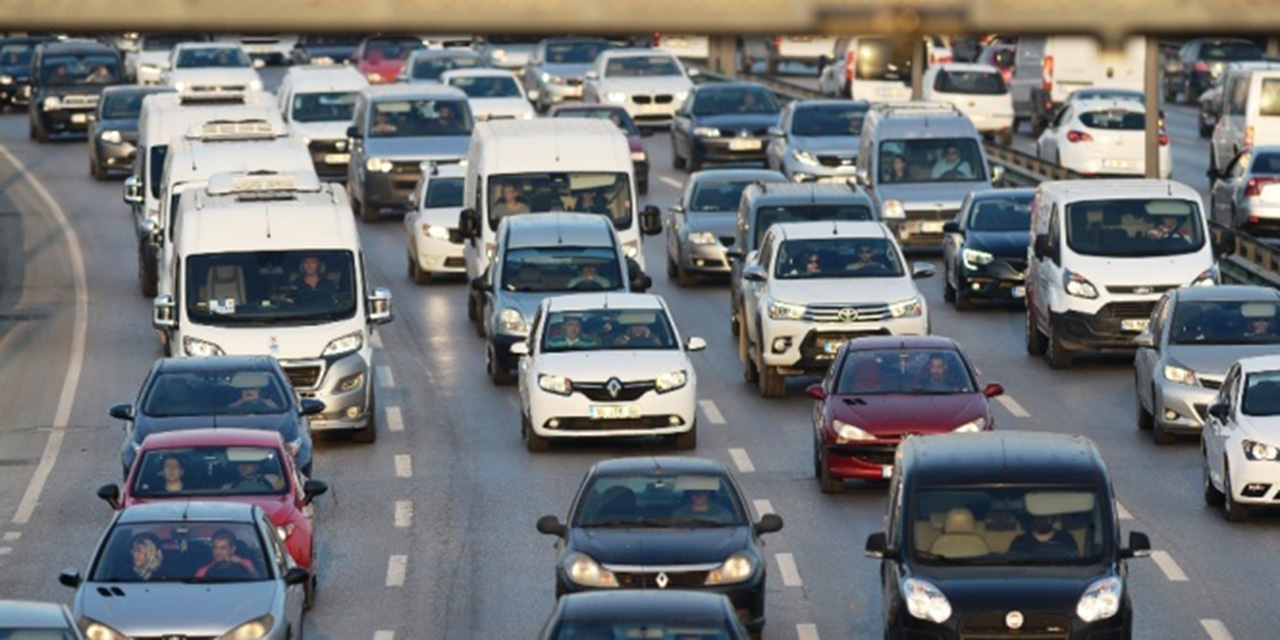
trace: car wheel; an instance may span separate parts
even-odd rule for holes
[[[953,293],[955,307],[957,311],[962,312],[972,310],[974,305],[968,293],[964,282],[958,274],[956,277],[956,286]]]
[[[360,218],[366,223],[374,223],[379,221],[380,217],[380,213],[377,207],[371,206],[363,201],[359,203]]]
[[[100,164],[91,159],[90,162],[90,173],[94,180],[99,181],[103,181],[107,179],[107,172]]]
[[[315,575],[313,574],[304,587],[304,610],[310,611],[314,608],[317,596],[316,594],[317,580]],[[313,570],[315,566],[313,562],[311,566]]]
[[[1144,431],[1153,429],[1154,425],[1154,415],[1143,406],[1141,398],[1135,390],[1136,423],[1139,429]]]
[[[514,378],[506,368],[501,366],[496,357],[493,346],[489,345],[486,349],[486,369],[490,376],[493,383],[498,386],[505,386],[514,383]]]
[[[689,287],[694,286],[698,283],[696,277],[690,273],[677,263],[676,266],[676,274],[678,287]]]
[[[474,323],[479,322],[479,315],[477,307],[475,295],[469,292],[468,291],[467,304],[467,318]]]
[[[43,143],[49,142],[50,138],[49,132],[47,128],[37,123],[34,130],[34,136],[37,141]]]
[[[666,264],[666,275],[669,280],[676,280],[678,277],[678,266],[675,258],[668,253]]]
[[[731,300],[730,329],[732,336],[738,336],[741,331],[741,320],[738,312],[732,303],[732,297]]]
[[[352,441],[361,444],[371,444],[377,441],[377,421],[376,417],[377,413],[376,409],[377,405],[373,402],[370,402],[370,408],[369,417],[365,426],[352,434]]]
[[[1050,367],[1054,369],[1065,369],[1072,367],[1073,357],[1072,352],[1063,343],[1059,336],[1060,330],[1058,326],[1058,322],[1050,321],[1050,332],[1048,348],[1048,356]]]
[[[1207,505],[1212,506],[1221,506],[1226,496],[1213,485],[1206,453],[1202,451],[1202,460],[1203,490],[1204,499]]]
[[[1025,326],[1025,336],[1026,350],[1028,355],[1037,356],[1042,355],[1046,352],[1047,346],[1046,340],[1044,335],[1039,329],[1036,323],[1032,304],[1028,301]]]
[[[763,346],[758,353],[759,360],[757,382],[760,395],[766,398],[775,398],[784,396],[786,388],[786,377],[778,372],[777,368],[766,365],[763,356]]]
[[[1249,515],[1247,507],[1235,502],[1228,467],[1224,461],[1223,470],[1223,492],[1224,499],[1222,504],[1225,518],[1230,522],[1240,522],[1246,520]]]
[[[550,440],[544,437],[537,435],[533,430],[531,420],[526,416],[522,416],[522,434],[528,451],[534,452],[547,451],[550,447]]]
[[[684,159],[679,152],[679,147],[676,141],[676,137],[673,133],[672,138],[672,166],[676,169],[683,169],[687,166]]]
[[[485,305],[481,302],[476,302],[476,317],[473,326],[478,337],[485,338],[487,337],[484,318],[485,312]]]
[[[690,174],[702,170],[704,162],[699,156],[697,152],[691,148],[687,162],[687,169]]]
[[[739,333],[739,356],[743,366],[743,377],[745,382],[752,383],[757,383],[759,376],[759,370],[751,356],[750,352],[751,344],[745,327],[741,327]]]
[[[410,276],[414,283],[418,285],[426,285],[432,283],[432,274],[423,270],[415,257],[408,257],[409,264]]]
[[[826,456],[816,442],[814,447],[818,449],[815,455],[817,466],[817,473],[821,492],[825,494],[831,494],[842,493],[844,486],[843,480],[835,477],[831,473],[826,458]]]
[[[952,286],[950,276],[950,266],[944,268],[944,301],[949,302],[954,302],[955,300],[956,289]]]
[[[687,451],[696,449],[697,443],[697,426],[695,421],[691,429],[687,432],[676,435],[674,439],[675,449]]]

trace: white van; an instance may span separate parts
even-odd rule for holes
[[[176,356],[269,355],[278,359],[300,396],[325,402],[324,412],[311,418],[312,430],[353,430],[357,442],[374,442],[376,435],[375,365],[370,339],[375,326],[392,320],[391,293],[385,289],[367,290],[361,241],[344,190],[330,183],[321,184],[314,174],[234,173],[214,175],[205,186],[181,199],[182,214],[175,219],[178,260],[173,265],[174,293],[156,296],[152,321],[157,330],[171,334]]]
[[[831,63],[821,69],[818,90],[826,94],[873,102],[903,101],[912,99],[911,74],[911,60],[909,56],[903,57],[888,37],[880,36],[852,36],[838,40],[835,46]]]
[[[1129,37],[1120,51],[1107,51],[1095,38],[1084,36],[1053,36],[1049,37],[1021,37],[1018,41],[1011,83],[1015,111],[1018,121],[1030,121],[1034,137],[1042,132],[1050,117],[1073,91],[1086,87],[1143,90],[1146,47],[1143,37]]]
[[[277,88],[278,104],[292,136],[299,140],[311,153],[317,174],[327,180],[342,181],[347,176],[350,151],[347,130],[353,123],[354,109],[359,93],[369,84],[362,73],[347,65],[308,65],[290,67]]]
[[[976,129],[985,136],[999,139],[1006,146],[1012,142],[1014,117],[1013,103],[1009,89],[999,69],[990,65],[961,63],[944,63],[930,66],[923,76],[922,101],[945,102],[953,104],[972,121]]]
[[[285,126],[275,105],[273,96],[269,93],[255,92],[238,99],[209,100],[169,93],[150,95],[144,99],[140,114],[134,173],[124,182],[124,201],[132,206],[138,239],[138,272],[143,295],[150,297],[156,294],[157,275],[154,269],[157,246],[151,242],[153,234],[161,228],[160,197],[166,155],[172,138],[186,135],[191,128],[216,119],[246,120],[251,119],[266,120],[284,130]]]
[[[1266,69],[1231,74],[1227,79],[1223,91],[1221,114],[1213,131],[1210,147],[1210,174],[1215,175],[1227,166],[1239,152],[1258,146],[1280,144],[1280,69]]]
[[[479,278],[488,268],[496,247],[495,234],[502,219],[508,215],[562,211],[596,213],[610,218],[627,255],[644,267],[641,236],[661,233],[661,212],[651,204],[640,212],[629,143],[624,134],[609,120],[581,118],[549,118],[524,121],[516,120],[480,122],[475,125],[468,154],[463,209],[458,224],[464,240],[464,255],[469,279]],[[476,295],[469,296],[468,313],[472,320],[476,319]]]
[[[1041,183],[1037,189],[1032,215],[1033,240],[1028,250],[1026,348],[1031,356],[1047,353],[1052,368],[1070,367],[1074,352],[1087,349],[1134,351],[1133,339],[1147,327],[1154,305],[1165,292],[1179,287],[1217,284],[1219,275],[1202,201],[1197,191],[1179,182],[1164,180],[1084,180]]]

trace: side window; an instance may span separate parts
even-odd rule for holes
[[[1250,75],[1245,74],[1237,76],[1231,80],[1232,83],[1229,89],[1230,93],[1228,112],[1233,115],[1244,115],[1246,111],[1246,106],[1250,82]]]
[[[1069,108],[1062,108],[1053,123],[1053,128],[1059,128],[1070,119],[1071,109]]]
[[[1172,307],[1169,294],[1167,294],[1161,298],[1152,314],[1150,333],[1154,336],[1158,345],[1162,335],[1164,327],[1167,323],[1168,318]]]
[[[768,274],[771,270],[773,246],[774,242],[774,235],[771,233],[766,233],[759,250],[759,263]]]
[[[1056,264],[1060,264],[1060,225],[1058,209],[1056,204],[1053,204],[1049,215],[1048,232],[1048,242],[1051,261]]]
[[[971,194],[965,198],[956,216],[955,221],[963,231],[967,226],[967,220],[972,213],[973,203]]]
[[[1228,407],[1233,407],[1236,388],[1239,377],[1239,370],[1238,366],[1233,366],[1230,370],[1225,378],[1217,400],[1227,403]]]

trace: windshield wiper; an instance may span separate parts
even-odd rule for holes
[[[680,526],[703,527],[723,527],[736,526],[736,524],[731,522],[724,522],[716,520],[704,518],[683,517],[681,518],[673,518],[664,522],[665,526]]]
[[[607,520],[598,522],[586,523],[578,525],[585,528],[656,528],[665,527],[665,524],[653,521]]]

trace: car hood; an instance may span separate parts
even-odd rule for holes
[[[78,616],[83,615],[103,623],[130,637],[165,637],[176,634],[191,637],[218,637],[238,625],[273,611],[279,594],[276,581],[223,584],[144,583],[86,583],[77,595],[75,611]],[[111,588],[109,597],[101,592]]]
[[[751,131],[776,126],[778,119],[778,114],[732,114],[694,115],[694,122],[695,126],[713,127],[724,130],[722,134],[727,135],[740,129]]]
[[[1078,255],[1073,257],[1075,264],[1071,269],[1091,281],[1094,285],[1135,286],[1145,285],[1162,286],[1186,286],[1215,263],[1208,241],[1198,252],[1170,256],[1116,257]],[[1145,296],[1153,302],[1160,297],[1157,292]]]
[[[527,322],[531,321],[543,299],[550,296],[559,295],[564,295],[572,292],[517,292],[495,289],[495,298],[494,313],[500,313],[502,308],[513,308],[520,312]]]
[[[442,225],[448,228],[457,228],[462,207],[435,207],[431,208],[424,208],[418,214],[418,224]]]
[[[1237,423],[1240,430],[1239,436],[1245,438],[1273,445],[1280,444],[1280,416],[1250,416],[1237,412]]]
[[[368,156],[386,157],[395,160],[457,159],[467,156],[471,136],[429,136],[427,137],[378,138],[367,138],[364,145]]]
[[[1029,230],[1003,231],[984,231],[983,230],[966,230],[965,247],[986,251],[999,258],[1011,258],[1025,260],[1031,236]]]
[[[656,566],[690,564],[707,564],[723,562],[728,556],[747,547],[750,541],[749,526],[687,529],[667,529],[645,528],[628,529],[614,528],[574,528],[570,540],[570,548],[588,555],[601,564],[608,565]]]
[[[831,152],[843,155],[857,155],[860,143],[860,136],[827,136],[815,137],[795,136],[788,141],[791,148],[815,152]]]
[[[259,507],[267,514],[273,524],[281,526],[289,522],[294,511],[290,493],[282,495],[271,495],[267,496],[255,495],[199,496],[199,501],[214,502],[245,503]],[[138,498],[129,498],[126,502],[126,507],[138,504],[159,503],[181,500],[190,500],[189,496],[175,498],[156,497]]]
[[[527,100],[517,97],[506,97],[504,98],[468,98],[469,105],[474,116],[478,119],[482,119],[498,117],[518,117],[525,114],[533,114],[533,107]]]
[[[1189,345],[1173,344],[1168,347],[1166,361],[1170,360],[1199,374],[1207,374],[1220,380],[1237,360],[1250,357],[1275,354],[1280,349],[1280,345],[1273,344],[1241,345]]]
[[[351,121],[303,122],[291,121],[289,125],[290,133],[297,137],[303,136],[315,140],[324,140],[347,139],[347,130],[351,125]]]
[[[564,376],[572,380],[588,382],[603,382],[617,376],[622,381],[651,380],[665,373],[689,367],[683,352],[678,349],[666,350],[608,350],[580,352],[539,354],[537,361],[537,371]]]
[[[818,279],[774,280],[770,282],[770,296],[775,300],[799,304],[824,303],[842,303],[857,304],[890,303],[916,296],[918,292],[912,280],[906,276],[896,278],[840,278]]]
[[[593,63],[544,63],[541,70],[553,76],[569,79],[568,78],[582,79],[587,71],[591,69]]]
[[[686,214],[684,218],[684,226],[689,232],[700,231],[709,231],[718,236],[733,236],[736,229],[736,212],[695,212]]]
[[[605,78],[600,82],[601,90],[601,95],[610,91],[629,93],[672,93],[691,90],[692,84],[685,76],[655,76],[653,77],[623,78]]]
[[[194,68],[192,69],[176,69],[168,71],[168,83],[172,84],[179,81],[195,84],[214,84],[218,85],[239,84],[247,85],[254,81],[261,81],[260,75],[253,68]]]
[[[1107,575],[1095,567],[976,567],[921,567],[914,576],[930,581],[940,589],[958,614],[991,611],[1046,611],[1074,613],[1080,598],[1089,585]]]
[[[68,85],[45,85],[38,90],[39,94],[46,97],[59,96],[57,97],[78,96],[100,96],[107,87],[112,85],[92,84],[72,84]]]
[[[876,184],[876,195],[881,203],[888,199],[900,199],[907,210],[934,209],[953,211],[958,210],[965,197],[974,192],[981,192],[993,188],[988,181],[953,182],[936,184],[923,183],[899,185],[895,184]]]
[[[979,393],[941,395],[891,394],[854,394],[834,396],[828,404],[832,418],[854,425],[880,437],[900,437],[910,434],[933,434],[950,432],[964,423],[987,416],[989,411],[986,397]]]
[[[166,417],[138,416],[135,423],[135,429],[141,434],[149,435],[155,433],[211,428],[240,428],[279,432],[289,437],[295,431],[299,418],[294,412],[286,411],[278,414],[234,415],[213,415]]]

